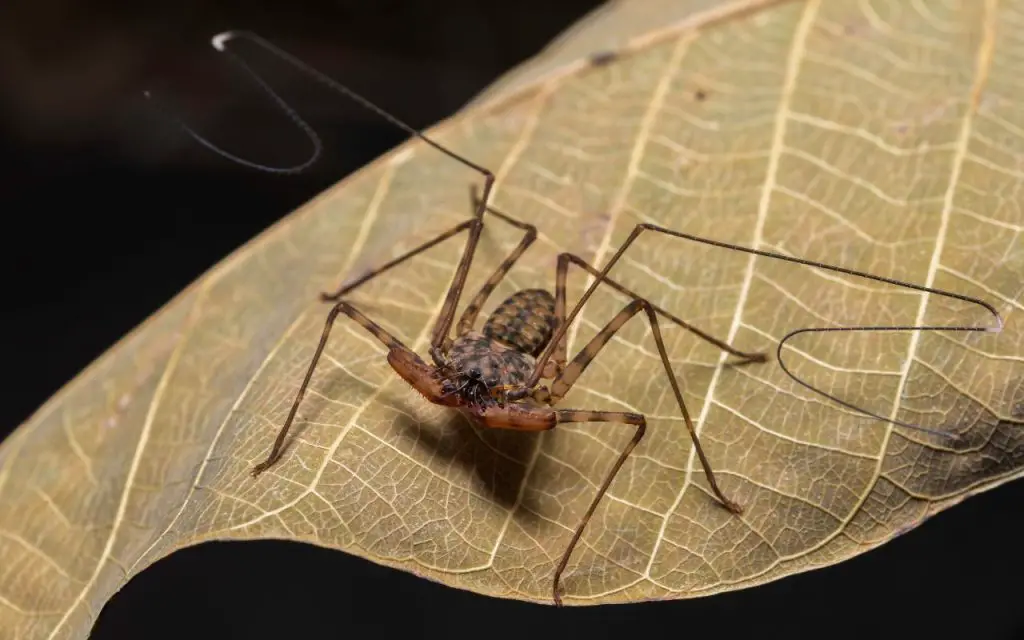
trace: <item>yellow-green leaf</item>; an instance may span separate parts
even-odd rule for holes
[[[645,412],[652,426],[592,519],[564,577],[565,601],[578,604],[689,597],[744,587],[841,561],[877,546],[964,498],[1020,476],[1024,463],[1021,305],[1024,213],[1017,202],[1024,179],[1024,112],[1018,108],[1024,3],[986,1],[950,7],[936,3],[772,2],[706,3],[677,23],[655,20],[656,31],[617,40],[618,59],[596,67],[579,55],[519,77],[431,134],[498,174],[494,205],[538,226],[541,238],[492,297],[492,305],[517,288],[553,285],[555,254],[569,249],[601,265],[637,222],[649,221],[720,240],[779,251],[984,298],[1000,310],[1007,324],[998,335],[917,332],[797,339],[787,360],[802,376],[858,405],[902,420],[966,434],[961,446],[872,420],[807,392],[784,375],[776,362],[726,369],[717,349],[663,324],[671,358],[710,459],[726,492],[746,508],[734,517],[713,503],[641,316],[631,321],[580,379],[564,406]],[[554,567],[604,474],[631,434],[617,425],[578,425],[539,435],[480,431],[449,410],[426,404],[387,367],[382,346],[352,322],[340,320],[299,414],[294,438],[279,465],[254,481],[247,471],[266,455],[309,361],[328,309],[315,296],[467,218],[469,184],[479,176],[412,141],[329,190],[218,265],[59,392],[0,447],[0,628],[13,637],[84,637],[105,600],[131,577],[176,549],[205,540],[283,537],[331,547],[480,593],[548,602]],[[651,300],[743,349],[771,351],[785,332],[804,326],[876,324],[985,324],[990,318],[968,304],[678,240],[647,236],[612,274]],[[352,300],[404,342],[422,351],[464,243],[455,239],[360,289]],[[488,226],[466,291],[477,288],[520,236],[496,220]],[[599,292],[569,336],[577,349],[625,302],[617,293]],[[569,294],[578,296],[586,281],[576,273]]]

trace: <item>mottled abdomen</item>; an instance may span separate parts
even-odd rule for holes
[[[483,327],[483,334],[488,337],[524,353],[534,356],[538,356],[550,340],[556,327],[555,302],[553,295],[545,289],[525,289],[515,293],[501,303],[489,317]]]

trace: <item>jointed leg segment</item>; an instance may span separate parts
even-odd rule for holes
[[[577,255],[567,252],[559,255],[556,273],[556,311],[561,308],[560,319],[565,320],[565,307],[566,283],[569,265],[573,264],[587,271],[601,282],[626,295],[636,300],[642,300],[642,297],[614,280],[606,276],[602,277],[602,272]],[[648,301],[651,308],[658,314],[723,351],[740,358],[734,365],[765,362],[768,358],[764,352],[746,352],[738,350],[725,342],[684,321],[677,316]],[[556,349],[556,355],[560,350],[564,355],[565,345],[563,341]]]
[[[553,380],[550,393],[534,395],[538,400],[551,404],[557,403],[571,388],[585,369],[622,326],[641,310],[646,314],[667,376],[707,479],[714,494],[729,511],[738,514],[743,511],[738,504],[726,497],[719,487],[709,462],[704,452],[682,396],[681,390],[670,363],[654,308],[646,300],[636,299],[625,306],[573,359]],[[646,426],[645,417],[639,414],[614,412],[559,411],[559,422],[621,422],[637,425],[637,432],[634,438],[623,451],[609,472],[579,525],[556,570],[554,581],[554,596],[556,603],[560,604],[559,588],[560,578],[585,526],[627,457],[643,436]]]
[[[473,218],[465,221],[427,241],[331,293],[320,293],[323,301],[336,301],[326,320],[321,337],[285,422],[279,431],[271,451],[266,459],[254,467],[251,473],[255,477],[277,462],[281,455],[286,438],[339,312],[346,314],[376,337],[391,350],[399,349],[409,354],[410,359],[416,358],[415,354],[397,339],[350,304],[339,299],[364,283],[415,256],[466,230],[470,230],[470,237],[447,295],[445,305],[434,329],[431,353],[437,365],[442,365],[443,355],[441,347],[447,347],[449,340],[447,333],[466,278],[483,224],[484,200],[476,198],[475,189],[471,192],[475,214]],[[492,214],[525,231],[526,235],[517,247],[503,262],[466,309],[458,325],[458,334],[463,334],[471,327],[487,297],[516,261],[536,238],[536,228],[516,220],[500,212],[492,212]],[[494,180],[488,171],[485,186],[485,198]],[[443,332],[437,331],[448,316],[448,325]]]
[[[329,293],[325,292],[321,293],[320,297],[322,301],[336,301],[359,286],[394,267],[452,237],[479,224],[476,218],[467,220],[444,232],[432,239],[416,247],[402,255],[384,264],[350,283],[343,285],[333,292]]]
[[[585,527],[625,461],[644,436],[646,429],[646,418],[638,413],[602,411],[588,411],[568,409],[555,410],[557,424],[576,423],[609,422],[635,426],[636,430],[633,437],[620,453],[598,490],[576,529],[555,571],[553,579],[553,598],[557,606],[561,606],[560,580],[573,551],[579,540]]]
[[[252,469],[251,474],[255,478],[278,461],[282,452],[285,439],[310,382],[312,375],[321,356],[338,315],[343,313],[355,321],[385,345],[390,350],[401,350],[413,354],[403,343],[346,301],[338,301],[328,314],[320,339],[304,378],[299,388],[288,415],[276,438],[271,451],[267,458]]]
[[[457,325],[456,334],[462,336],[472,329],[486,300],[511,269],[515,263],[535,241],[537,236],[537,230],[535,226],[517,220],[505,214],[490,207],[485,208],[488,213],[525,232],[523,239],[503,261],[470,302],[461,317]],[[474,210],[478,210],[483,202],[477,197],[475,185],[471,185],[470,196]]]
[[[553,380],[548,401],[552,404],[557,403],[571,388],[585,369],[622,326],[641,310],[646,314],[664,368],[678,405],[709,483],[713,492],[726,508],[735,513],[740,513],[741,509],[738,505],[727,498],[719,488],[712,471],[711,466],[704,453],[688,410],[682,396],[681,389],[670,362],[654,309],[646,300],[640,299],[629,303],[577,354],[564,370]]]

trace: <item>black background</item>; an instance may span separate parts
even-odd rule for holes
[[[10,431],[95,357],[229,252],[328,186],[404,139],[401,133],[300,76],[274,70],[274,82],[322,134],[326,148],[321,161],[301,176],[275,177],[239,166],[198,147],[139,97],[148,88],[213,139],[248,158],[282,166],[303,160],[307,142],[255,89],[208,46],[209,36],[226,28],[251,28],[367,95],[418,128],[451,114],[496,77],[533,54],[598,2],[560,0],[508,2],[338,1],[328,8],[257,2],[216,5],[190,0],[124,9],[48,0],[6,5],[0,13],[0,199],[4,297],[0,346],[7,377],[0,426]],[[1024,638],[1024,557],[1021,534],[1024,483],[1016,482],[968,501],[877,550],[839,565],[756,588],[698,600],[562,610],[475,596],[332,551],[283,542],[214,543],[184,550],[144,571],[111,600],[97,621],[94,638],[356,638],[391,632],[431,637],[501,637],[578,634],[580,638],[652,637],[927,638]]]

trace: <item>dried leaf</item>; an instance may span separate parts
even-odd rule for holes
[[[789,380],[775,362],[738,369],[722,368],[720,353],[681,331],[665,328],[673,361],[712,462],[729,494],[747,507],[743,517],[730,516],[711,501],[642,319],[631,320],[566,398],[565,406],[638,410],[651,416],[651,428],[593,518],[563,580],[569,604],[689,597],[744,587],[838,562],[871,549],[967,497],[1020,476],[1024,463],[1024,327],[1020,305],[1024,216],[1016,198],[1024,179],[1024,112],[1016,107],[1024,5],[1010,2],[884,4],[817,2],[723,4],[625,44],[612,64],[569,63],[433,129],[439,139],[498,172],[495,205],[539,226],[542,237],[492,299],[492,305],[516,288],[552,285],[555,253],[569,249],[601,264],[637,222],[647,220],[721,240],[760,246],[981,297],[997,306],[1007,321],[1000,334],[907,333],[796,341],[789,363],[803,376],[851,401],[904,420],[967,434],[968,447],[953,448],[827,403]],[[476,431],[451,412],[424,403],[388,369],[381,346],[349,321],[339,324],[299,414],[296,436],[279,466],[254,481],[247,471],[266,454],[311,355],[327,309],[314,296],[466,218],[472,173],[413,141],[334,187],[221,263],[72,381],[0,447],[0,625],[8,636],[84,637],[106,599],[131,577],[174,550],[205,540],[277,537],[332,547],[480,593],[548,602],[553,567],[611,460],[630,435],[616,425],[582,425],[536,436]],[[769,350],[791,328],[831,324],[981,324],[988,319],[969,305],[653,235],[644,239],[613,274],[652,300],[744,349]],[[463,243],[452,241],[361,289],[354,300],[406,343],[422,350]],[[519,236],[497,221],[489,225],[467,291],[479,285]],[[570,344],[579,346],[622,305],[621,296],[596,294]]]

